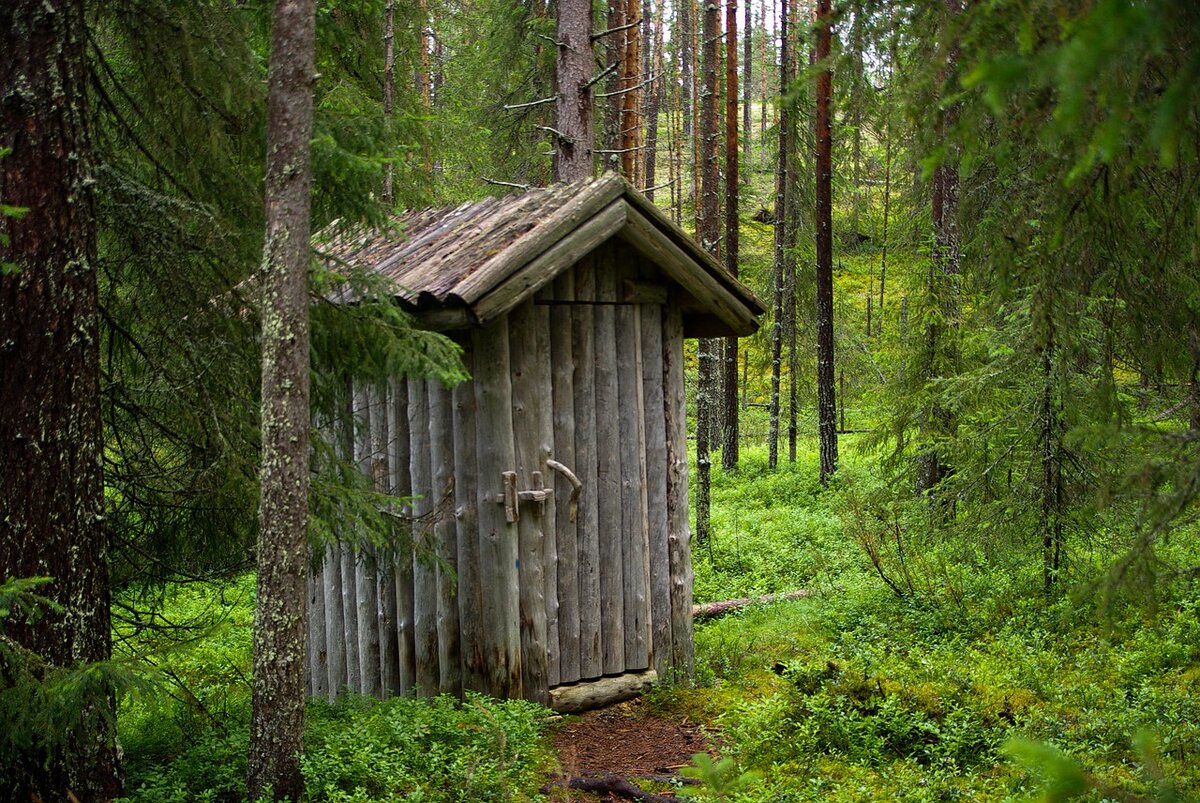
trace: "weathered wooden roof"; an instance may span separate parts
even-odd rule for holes
[[[691,296],[685,314],[703,322],[690,329],[703,335],[752,334],[758,327],[757,317],[765,311],[765,305],[675,223],[620,176],[607,175],[597,179],[530,190],[517,195],[487,199],[458,206],[408,211],[397,217],[395,232],[373,232],[332,238],[324,247],[330,259],[372,268],[395,283],[397,295],[431,325],[440,328],[482,325],[503,315],[599,245],[613,237],[621,237],[656,264]]]

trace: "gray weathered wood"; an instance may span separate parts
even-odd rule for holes
[[[332,702],[346,684],[345,641],[341,587],[340,555],[336,544],[326,544],[324,550],[323,575],[323,587],[326,640],[327,697]]]
[[[397,689],[399,694],[409,694],[415,684],[415,651],[413,627],[413,595],[411,506],[406,504],[397,513],[393,526],[392,573],[397,606],[396,615],[397,647]],[[391,494],[408,499],[412,494],[410,455],[410,431],[408,415],[408,385],[405,380],[393,378],[388,381],[389,445],[390,452]]]
[[[644,426],[640,319],[637,306],[623,305],[615,309],[616,336],[615,346],[618,386],[621,518],[620,523],[621,546],[619,571],[622,585],[624,670],[640,670],[649,667],[649,612],[646,545],[647,539],[647,522],[645,509]],[[627,248],[614,249],[615,264],[613,274],[617,289],[634,273],[636,256]]]
[[[559,623],[558,578],[559,563],[557,537],[558,498],[556,494],[556,485],[560,477],[550,464],[555,458],[555,430],[550,308],[539,303],[532,308],[535,327],[535,352],[538,356],[534,377],[538,402],[538,461],[549,493],[542,509],[543,555],[543,592],[546,622],[547,686],[557,685],[561,679],[561,667]],[[537,298],[541,302],[553,297],[553,287],[545,287]],[[562,514],[567,516],[570,493],[561,496],[563,501]]]
[[[457,539],[454,512],[454,463],[453,410],[450,390],[434,379],[427,383],[430,415],[429,426],[431,441],[433,532],[438,563],[436,569],[436,619],[438,647],[439,692],[460,695],[462,686],[457,585]]]
[[[646,441],[647,507],[651,611],[651,640],[654,668],[665,677],[671,661],[671,607],[670,560],[668,548],[667,479],[668,472],[667,439],[664,400],[664,379],[662,305],[648,303],[640,308],[641,342]]]
[[[362,542],[358,547],[355,564],[357,630],[360,692],[372,696],[379,696],[381,691],[381,661],[378,622],[377,574],[374,547]],[[360,468],[368,477],[372,477],[371,392],[368,385],[356,380],[354,387],[355,434],[354,439],[355,458]]]
[[[323,565],[310,566],[307,581],[308,605],[308,659],[307,668],[310,696],[325,697],[328,689],[327,656],[324,602],[324,574]]]
[[[372,550],[376,565],[377,625],[380,655],[380,690],[383,697],[399,694],[398,662],[397,605],[392,544],[380,544]],[[390,440],[391,416],[388,407],[388,389],[386,383],[373,383],[369,388],[370,461],[373,490],[381,494],[391,493]],[[392,520],[387,517],[385,525]]]
[[[355,549],[351,543],[341,543],[339,550],[339,557],[342,594],[343,631],[343,642],[345,646],[346,672],[346,687],[353,692],[361,692],[361,682],[359,668],[359,646],[356,590]]]
[[[600,619],[600,564],[598,530],[598,489],[595,390],[595,343],[594,308],[586,303],[595,300],[596,265],[594,255],[582,261],[575,271],[576,299],[584,303],[570,308],[574,370],[573,389],[575,420],[576,473],[583,485],[577,514],[578,554],[578,602],[580,637],[580,675],[584,678],[595,678],[604,674]]]
[[[626,222],[626,203],[622,200],[616,200],[506,279],[473,305],[473,310],[480,320],[486,322],[509,313],[536,291],[550,282],[559,272],[572,266],[581,258],[612,237]]]
[[[472,379],[458,385],[451,391],[454,408],[453,433],[455,455],[454,470],[455,518],[456,524],[460,645],[463,689],[485,691],[486,668],[484,664],[484,604],[481,590],[480,541],[477,494],[476,427],[474,387]],[[464,338],[463,363],[469,374],[474,372],[470,338]]]
[[[477,490],[480,539],[480,574],[484,612],[484,664],[487,670],[486,691],[494,697],[523,697],[519,607],[517,526],[505,519],[503,506],[496,502],[497,494],[502,492],[502,474],[513,469],[516,461],[512,424],[512,397],[509,358],[509,331],[507,319],[503,317],[490,326],[472,331],[472,347],[475,371]]]
[[[512,393],[512,423],[519,490],[538,490],[533,479],[543,477],[543,438],[553,433],[540,431],[540,408],[550,400],[538,398],[543,389],[540,377],[544,355],[538,353],[537,318],[533,301],[528,299],[509,314],[510,362]],[[526,503],[521,506],[518,524],[519,546],[519,597],[523,687],[526,698],[543,704],[547,701],[548,677],[547,617],[544,569],[545,517],[540,503]]]
[[[470,277],[461,281],[455,289],[460,297],[472,302],[494,289],[496,285],[560,240],[568,239],[588,221],[615,201],[623,191],[623,187],[608,179],[603,178],[593,183],[595,190],[580,193],[543,220],[531,231],[474,270]]]
[[[610,705],[630,699],[647,691],[658,678],[657,674],[653,669],[639,672],[627,673],[569,686],[560,686],[550,690],[550,707],[561,713],[577,713]]]
[[[555,473],[553,483],[555,494],[555,528],[558,638],[559,646],[559,682],[572,682],[580,678],[579,581],[578,572],[578,502],[572,518],[569,503],[573,489],[567,478],[560,473]],[[575,423],[574,384],[575,365],[572,344],[571,307],[556,305],[549,309],[550,323],[553,438],[554,458],[578,474],[575,444]],[[555,301],[574,301],[574,271],[567,271],[559,276],[552,288]]]
[[[439,684],[437,617],[437,586],[434,559],[436,553],[433,528],[435,496],[432,473],[429,399],[425,380],[409,379],[410,468],[413,490],[413,608],[415,673],[415,688],[418,696],[430,696],[437,693]]]
[[[694,672],[694,656],[692,614],[693,571],[691,561],[688,513],[686,406],[683,357],[683,320],[675,292],[664,310],[663,323],[664,407],[667,437],[667,495],[668,549],[670,561],[672,664],[674,672],[691,679]]]
[[[637,210],[629,208],[625,225],[619,235],[631,242],[662,267],[665,272],[705,306],[713,311],[730,329],[732,334],[750,335],[758,328],[755,316],[747,306],[731,294],[728,287],[707,270],[697,270],[693,261],[683,250]]]
[[[597,468],[597,484],[601,630],[604,674],[622,673],[626,668],[624,650],[624,598],[622,562],[622,522],[620,424],[615,315],[615,306],[598,304],[594,309],[595,331],[595,389]],[[596,274],[596,300],[606,302],[617,301],[617,285],[615,255],[609,246],[598,252]]]

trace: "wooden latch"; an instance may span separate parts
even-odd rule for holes
[[[553,494],[553,490],[544,487],[543,476],[541,472],[531,472],[532,488],[528,490],[517,490],[517,472],[508,471],[502,473],[503,492],[496,495],[496,502],[505,505],[506,522],[514,523],[520,520],[520,503],[524,502],[537,504],[538,508],[535,515],[543,516],[545,503]]]

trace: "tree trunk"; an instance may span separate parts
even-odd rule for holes
[[[36,624],[15,613],[3,623],[6,635],[50,665],[67,668],[110,659],[109,586],[103,496],[96,235],[84,36],[84,7],[79,0],[8,0],[0,6],[0,147],[12,151],[0,160],[0,196],[5,204],[30,210],[21,218],[0,216],[0,261],[16,268],[0,271],[0,475],[0,579],[51,576],[52,582],[37,591],[62,607],[44,611]],[[34,734],[34,746],[20,755],[0,758],[0,798],[63,800],[69,791],[82,800],[111,798],[120,792],[121,775],[111,687],[102,682],[87,688],[64,733]],[[0,659],[0,688],[22,669]]]
[[[742,69],[743,76],[742,93],[743,98],[742,133],[742,159],[745,169],[742,180],[743,184],[749,184],[752,172],[751,133],[752,54],[752,0],[745,0],[743,23],[743,46]]]
[[[556,103],[557,127],[560,133],[555,150],[555,177],[558,181],[571,182],[591,177],[593,173],[593,110],[590,82],[592,77],[593,53],[591,40],[592,18],[591,4],[585,0],[560,0],[557,4],[557,37],[558,43],[556,68],[557,84],[557,99]]]
[[[737,0],[726,0],[726,143],[726,169],[725,182],[726,198],[725,221],[725,265],[732,276],[738,276],[739,241],[739,183],[737,47]],[[722,467],[728,471],[737,467],[739,457],[738,358],[738,337],[732,336],[725,339],[724,352],[722,451]]]
[[[262,331],[262,442],[260,522],[254,640],[253,702],[247,790],[250,800],[270,792],[277,799],[298,800],[304,792],[299,760],[303,744],[305,697],[303,660],[305,656],[305,576],[310,562],[307,533],[309,470],[309,378],[308,269],[310,225],[311,141],[313,105],[315,11],[313,0],[278,0],[275,7],[268,85],[268,128],[266,190],[266,231],[263,260]]]
[[[646,87],[644,168],[643,181],[644,193],[650,200],[654,200],[657,169],[658,131],[660,112],[664,96],[663,63],[664,0],[657,0],[653,20],[653,38],[647,40],[647,48],[653,50],[652,57],[648,59],[647,79],[651,83]]]
[[[821,481],[825,484],[836,470],[838,462],[833,330],[832,189],[832,143],[831,139],[832,69],[827,63],[831,52],[833,15],[830,0],[818,0],[816,60],[824,66],[817,75],[816,103],[816,284],[818,424]]]
[[[703,33],[703,62],[704,86],[701,96],[701,128],[699,140],[701,167],[701,201],[697,217],[697,234],[703,247],[715,256],[719,256],[719,208],[717,77],[719,68],[717,44],[720,32],[718,7],[714,2],[704,4]],[[699,368],[697,402],[697,467],[698,471],[696,537],[698,543],[706,543],[709,536],[709,520],[712,423],[716,400],[716,340],[704,337],[699,344]]]
[[[931,211],[934,238],[928,285],[930,304],[939,312],[926,326],[924,378],[931,381],[954,369],[958,362],[957,325],[959,314],[958,287],[959,264],[958,207],[958,166],[950,147],[941,164],[936,167],[932,178]],[[919,491],[928,493],[953,470],[939,445],[952,435],[956,428],[954,413],[934,398],[923,413],[922,426],[926,448],[919,458],[917,486]],[[957,109],[951,104],[943,113],[939,128],[942,140],[946,140],[955,122]],[[951,46],[948,52],[946,63],[940,75],[942,82],[949,81],[957,63],[957,46]],[[958,13],[960,0],[944,0],[947,18]]]
[[[641,77],[640,60],[640,26],[632,24],[638,19],[640,8],[639,0],[625,0],[624,25],[632,25],[621,33],[623,38],[620,90],[620,141],[622,175],[636,186],[639,180],[638,171],[640,145],[639,104]]]
[[[680,83],[679,106],[682,130],[682,137],[692,137],[692,104],[693,66],[695,58],[692,48],[694,37],[694,9],[693,0],[680,0],[677,5],[679,40],[678,48]]]
[[[773,306],[771,391],[769,406],[769,467],[775,469],[778,463],[781,367],[783,345],[785,252],[787,237],[785,224],[788,192],[790,187],[788,176],[790,142],[788,125],[789,111],[785,102],[790,51],[788,40],[788,0],[780,0],[780,55],[779,136],[774,223]]]

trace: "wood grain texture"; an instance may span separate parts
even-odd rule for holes
[[[462,685],[465,690],[485,691],[487,671],[484,661],[484,611],[480,559],[480,538],[477,491],[476,426],[474,378],[456,386],[452,391],[453,413],[453,434],[455,454],[454,471],[454,509],[457,545],[458,591]],[[464,338],[463,362],[467,371],[474,375],[473,356],[469,338]]]
[[[502,474],[513,469],[516,461],[512,424],[512,395],[509,360],[509,330],[507,318],[502,318],[491,326],[472,331],[475,373],[477,489],[480,541],[480,572],[484,614],[484,665],[487,671],[486,691],[494,697],[523,697],[519,611],[518,538],[516,525],[505,518],[503,506],[495,501],[502,489]]]
[[[657,673],[653,670],[646,670],[641,672],[627,673],[569,686],[560,686],[550,690],[550,708],[561,713],[577,713],[602,707],[633,698],[647,691],[658,680]]]
[[[640,309],[640,319],[645,428],[646,484],[651,613],[651,642],[654,668],[665,677],[671,661],[671,598],[667,486],[668,464],[664,385],[663,332],[663,306],[656,304],[645,304]]]
[[[580,629],[580,675],[584,678],[595,678],[604,674],[600,619],[600,561],[598,531],[599,499],[595,391],[595,308],[585,303],[595,300],[596,265],[594,254],[581,262],[575,271],[576,297],[582,304],[570,308],[574,370],[573,383],[576,465],[575,472],[583,484],[577,518],[578,550],[578,589]]]
[[[378,610],[376,561],[374,548],[365,542],[359,544],[356,552],[355,569],[359,680],[361,693],[377,697],[381,694],[380,636],[378,626]],[[372,475],[370,388],[366,383],[354,382],[354,445],[355,459],[360,469],[369,479]]]
[[[559,682],[572,682],[580,678],[580,644],[578,550],[578,502],[575,507],[575,516],[571,517],[569,501],[573,488],[565,476],[555,472],[553,479],[556,506],[555,521],[557,564],[557,611],[559,654]],[[554,457],[578,475],[575,442],[576,433],[575,420],[574,377],[576,369],[572,344],[571,307],[556,305],[549,309],[550,323]],[[557,279],[553,288],[553,300],[569,302],[574,299],[574,271],[567,271]]]
[[[437,693],[440,680],[438,660],[437,605],[436,569],[434,565],[435,539],[433,529],[435,492],[433,488],[429,402],[426,380],[409,379],[410,468],[413,488],[413,611],[415,662],[415,687],[417,696],[429,696]]]
[[[694,674],[694,655],[692,613],[692,597],[693,575],[688,514],[688,472],[685,387],[684,382],[683,323],[676,293],[664,309],[663,328],[664,381],[668,464],[667,485],[668,550],[670,559],[672,666],[675,673],[689,680]]]
[[[461,695],[462,689],[457,566],[458,561],[456,524],[454,516],[454,454],[453,409],[450,390],[435,380],[427,380],[431,445],[433,539],[437,558],[436,575],[436,623],[438,647],[438,688],[441,693]]]
[[[543,357],[537,350],[536,316],[533,301],[529,300],[513,310],[509,317],[510,363],[512,390],[512,421],[519,491],[535,489],[534,476],[543,477],[541,442],[544,434],[540,430],[540,407],[549,401],[541,398],[540,366]],[[519,545],[519,597],[523,687],[526,698],[545,704],[548,689],[547,624],[543,555],[545,518],[542,504],[521,502],[518,525]]]
[[[397,685],[399,694],[409,694],[415,685],[415,650],[413,624],[413,597],[411,504],[404,504],[398,512],[399,516],[393,525],[392,575],[397,606],[396,615],[397,647]],[[406,380],[393,378],[388,383],[388,412],[391,425],[389,434],[391,494],[406,499],[412,495],[410,455],[410,431],[408,415],[408,385]]]
[[[601,629],[604,674],[616,674],[625,670],[623,561],[622,554],[621,437],[617,361],[615,306],[599,305],[594,308],[595,338],[595,391],[597,466],[597,486]],[[598,253],[596,276],[596,301],[617,301],[615,258],[611,247]]]

